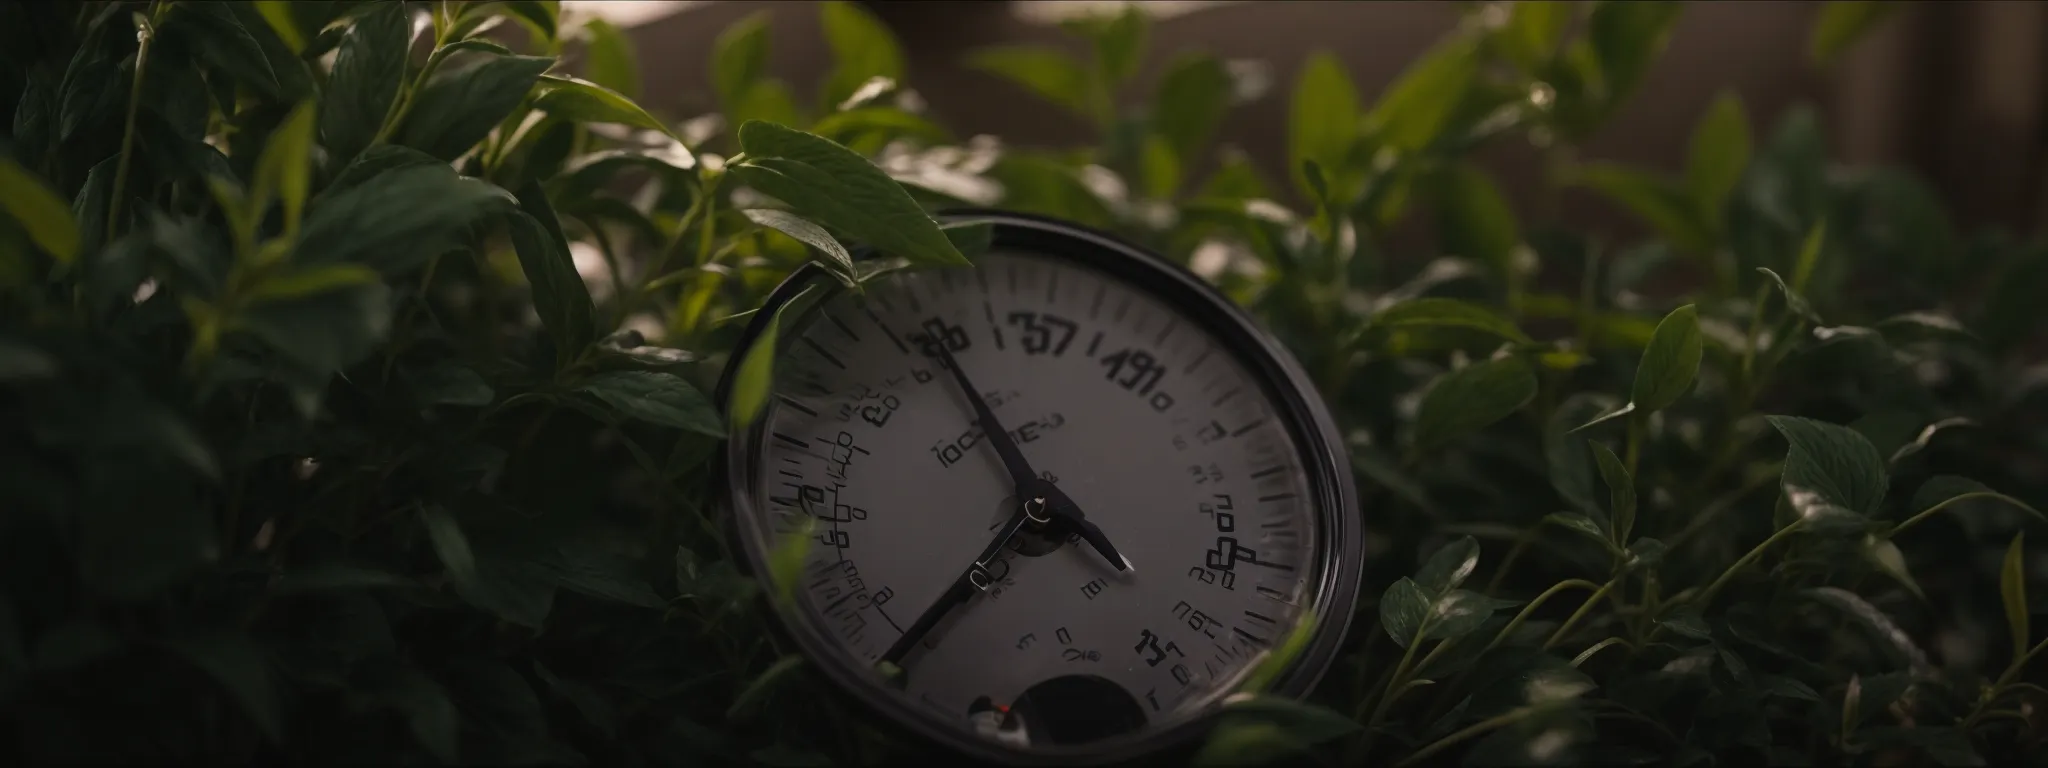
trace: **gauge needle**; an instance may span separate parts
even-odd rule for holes
[[[971,598],[975,594],[986,590],[992,585],[993,577],[987,570],[988,565],[1027,522],[1048,519],[1034,515],[1042,515],[1046,505],[1044,499],[1034,499],[1021,506],[972,564],[913,623],[883,655],[881,660],[896,664],[941,621],[950,610]],[[1037,502],[1038,511],[1033,511],[1032,502]]]
[[[970,403],[985,434],[985,439],[996,451],[1016,487],[1016,493],[1021,498],[1045,497],[1055,501],[1048,506],[1051,517],[1071,524],[1093,548],[1118,570],[1128,572],[1133,570],[1129,560],[1116,550],[1099,527],[1087,521],[1080,508],[1050,483],[1040,479],[979,392],[945,344],[934,342],[933,346],[950,369]]]

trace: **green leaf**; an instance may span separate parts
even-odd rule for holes
[[[411,26],[403,4],[382,3],[358,15],[343,38],[322,96],[320,132],[331,161],[343,164],[367,148],[383,126],[406,75],[407,54],[410,43]]]
[[[1808,53],[1814,64],[1824,66],[1831,64],[1873,27],[1899,9],[1898,4],[1871,0],[1833,0],[1824,4],[1817,16],[1808,44]]]
[[[241,311],[230,318],[229,330],[245,332],[263,341],[267,346],[323,380],[327,374],[344,369],[370,356],[390,330],[392,321],[391,292],[383,282],[363,281],[363,267],[351,265],[313,265],[285,275],[275,286],[265,286],[265,295],[241,307]]]
[[[1277,646],[1262,655],[1255,665],[1246,674],[1238,688],[1238,692],[1244,694],[1257,694],[1270,689],[1271,685],[1299,659],[1314,636],[1318,621],[1313,613],[1303,613],[1295,622],[1293,627]]]
[[[1279,726],[1298,743],[1316,744],[1357,733],[1361,727],[1355,719],[1321,706],[1276,696],[1247,696],[1228,700],[1224,708],[1225,718],[1242,722],[1264,722]]]
[[[1849,428],[1797,417],[1769,416],[1767,421],[1786,438],[1790,446],[1782,472],[1782,484],[1788,500],[1802,516],[1814,516],[1822,507],[1832,506],[1863,514],[1870,514],[1883,499],[1888,483],[1884,460],[1865,437]]]
[[[1574,3],[1551,0],[1521,0],[1508,5],[1509,15],[1505,23],[1495,34],[1494,40],[1504,54],[1524,72],[1534,74],[1556,57],[1563,34],[1573,21]]]
[[[1436,598],[1430,608],[1432,615],[1423,634],[1424,638],[1446,640],[1465,636],[1482,628],[1497,610],[1519,604],[1514,601],[1495,599],[1469,590],[1453,589]]]
[[[476,559],[467,537],[451,514],[437,504],[420,508],[421,519],[436,554],[453,579],[460,581],[474,580],[477,570]]]
[[[242,22],[231,3],[199,2],[172,5],[161,32],[167,37],[181,38],[190,50],[222,74],[234,77],[268,98],[277,99],[286,97],[279,78],[257,37]],[[265,23],[264,35],[270,34]]]
[[[1657,621],[1657,624],[1681,636],[1701,640],[1712,640],[1711,629],[1697,612],[1685,611]]]
[[[1685,173],[1687,186],[1702,220],[1717,228],[1729,199],[1749,163],[1752,143],[1748,119],[1739,96],[1726,91],[1714,101],[1693,131]]]
[[[378,146],[364,152],[320,195],[312,200],[292,258],[300,264],[361,263],[388,275],[404,274],[456,244],[472,223],[490,213],[508,209],[512,199],[504,190],[480,181],[459,176],[449,165],[404,147]]]
[[[1095,118],[1098,112],[1089,91],[1089,75],[1084,67],[1065,52],[1047,47],[1018,45],[986,48],[971,53],[966,62],[969,67],[989,73],[1010,81],[1049,101],[1084,117]]]
[[[1438,215],[1438,230],[1445,253],[1475,260],[1490,266],[1502,283],[1512,285],[1515,279],[1514,252],[1521,243],[1520,225],[1512,209],[1498,187],[1488,175],[1467,161],[1450,166],[1438,176],[1436,208]]]
[[[1229,108],[1233,84],[1226,67],[1220,59],[1206,54],[1192,53],[1173,59],[1164,74],[1152,106],[1150,129],[1164,139],[1183,168],[1202,160],[1202,151],[1210,142]]]
[[[596,374],[576,389],[588,393],[630,417],[651,423],[695,432],[715,437],[723,437],[725,432],[716,411],[702,394],[685,380],[672,374],[644,371],[614,371]]]
[[[81,233],[71,214],[70,206],[39,179],[11,159],[0,156],[0,209],[13,217],[35,244],[49,254],[60,264],[68,264],[76,259],[80,247]]]
[[[510,235],[522,269],[530,285],[536,310],[554,341],[558,368],[566,368],[595,338],[592,302],[587,289],[575,267],[558,219],[537,181],[530,181],[517,194],[522,213],[509,218]]]
[[[1618,538],[1624,539],[1633,528],[1638,504],[1634,480],[1626,467],[1613,451],[1601,443],[1589,442],[1600,474],[1610,491],[1609,507],[1612,524]]]
[[[1703,251],[1711,247],[1713,240],[1705,224],[1701,222],[1687,190],[1667,180],[1641,171],[1610,163],[1590,163],[1574,171],[1571,179],[1574,183],[1592,188],[1635,215],[1678,246],[1692,251]]]
[[[1172,198],[1180,187],[1182,172],[1179,161],[1165,139],[1155,135],[1148,135],[1143,139],[1140,160],[1141,194],[1148,198],[1164,200]]]
[[[295,54],[299,53],[305,48],[305,42],[292,15],[290,4],[281,0],[257,0],[251,4],[274,33]]]
[[[1143,9],[1126,4],[1119,12],[1083,17],[1065,25],[1091,39],[1097,61],[1104,76],[1111,85],[1119,84],[1133,76],[1142,60],[1148,31],[1147,16]]]
[[[796,670],[804,664],[804,657],[799,654],[791,654],[781,658],[752,680],[733,700],[726,713],[728,718],[753,712]]]
[[[1784,299],[1788,310],[1817,327],[1825,325],[1806,298],[1790,286],[1774,271],[1768,268],[1760,267],[1756,271],[1765,275],[1776,285]]]
[[[0,339],[0,382],[14,382],[50,378],[58,372],[58,365],[51,356],[39,349],[26,344]]]
[[[544,74],[538,81],[535,108],[562,119],[585,123],[617,124],[658,131],[680,141],[670,128],[624,95],[596,83],[571,77]]]
[[[968,221],[954,221],[942,225],[941,230],[966,259],[971,261],[982,255],[993,245],[993,225],[987,221]]]
[[[1926,596],[1914,578],[1903,554],[1894,542],[1888,539],[1865,535],[1863,550],[1865,557],[1882,572],[1899,583],[1916,597],[1925,600]]]
[[[586,43],[585,52],[584,75],[589,80],[629,99],[637,99],[640,94],[640,77],[638,59],[630,39],[614,25],[601,18],[592,17],[583,22],[582,33]]]
[[[317,107],[311,101],[295,107],[271,134],[260,156],[251,197],[259,212],[267,207],[273,194],[282,202],[285,210],[284,226],[287,237],[297,233],[311,184],[311,167],[316,127]]]
[[[1586,514],[1570,512],[1548,514],[1543,518],[1544,522],[1556,525],[1604,544],[1611,544],[1608,533],[1602,529],[1601,525]]]
[[[1441,547],[1429,558],[1414,577],[1417,584],[1430,594],[1440,595],[1458,587],[1471,575],[1476,568],[1480,551],[1476,541],[1470,536],[1464,536]]]
[[[786,312],[808,293],[807,289],[804,293],[779,307],[761,333],[746,351],[736,372],[728,399],[728,418],[733,429],[740,429],[750,426],[761,413],[773,388],[774,360],[778,351],[780,325]]]
[[[598,538],[586,536],[557,547],[546,560],[557,584],[572,591],[592,597],[645,608],[662,608],[667,605],[644,580],[635,575],[632,561],[614,546]]]
[[[1629,96],[1668,41],[1671,30],[1683,9],[1680,2],[1631,2],[1602,2],[1594,6],[1586,21],[1587,36],[1597,60],[1606,103],[1611,107]]]
[[[360,688],[355,693],[402,716],[414,738],[431,755],[444,763],[455,763],[459,743],[459,715],[445,688],[417,669],[402,662],[371,666],[362,673]]]
[[[1407,153],[1420,151],[1449,132],[1451,122],[1477,75],[1481,59],[1476,52],[1476,40],[1463,37],[1453,37],[1439,43],[1409,66],[1391,82],[1363,119],[1364,131],[1381,146]]]
[[[1405,648],[1418,639],[1434,608],[1434,596],[1412,579],[1402,578],[1383,592],[1379,606],[1382,627],[1396,643]]]
[[[748,219],[759,225],[776,230],[816,249],[824,257],[818,260],[849,285],[853,285],[856,279],[856,272],[850,253],[824,228],[789,212],[775,209],[748,209],[743,212]]]
[[[207,673],[242,710],[272,744],[283,744],[280,703],[268,655],[244,636],[212,632],[175,636],[168,643],[169,647],[193,666]]]
[[[714,91],[727,111],[732,112],[741,99],[764,77],[769,49],[766,11],[758,11],[730,24],[715,40],[709,70]]]
[[[2028,603],[2026,593],[2026,570],[2024,542],[2025,532],[2015,534],[2006,551],[2000,572],[2000,594],[2011,636],[2012,648],[2016,665],[2020,664],[2027,652],[2030,638]]]
[[[1537,390],[1536,378],[1526,362],[1517,357],[1507,357],[1472,364],[1440,376],[1423,396],[1414,427],[1414,441],[1417,449],[1426,450],[1441,447],[1451,441],[1475,432],[1513,413],[1534,398]]]
[[[919,264],[964,264],[968,262],[939,229],[937,224],[900,185],[863,157],[826,139],[769,123],[751,121],[740,127],[740,143],[748,156],[745,162],[731,167],[730,172],[752,188],[789,204],[797,214],[866,242],[886,254],[902,257]]]
[[[1929,479],[1917,490],[1912,502],[1912,507],[1917,514],[1940,509],[1948,509],[1965,501],[1980,500],[1997,500],[2011,505],[2030,514],[2044,522],[2048,522],[2048,514],[2014,497],[1997,492],[1979,482],[1958,476],[1940,475]]]
[[[412,402],[420,406],[449,405],[475,407],[489,405],[495,398],[495,392],[475,370],[446,360],[424,369],[406,372],[405,377]]]
[[[1357,91],[1342,62],[1330,53],[1320,51],[1310,55],[1297,76],[1291,96],[1288,124],[1288,161],[1299,183],[1306,184],[1299,171],[1306,162],[1313,161],[1327,169],[1343,169],[1355,140],[1360,111]]]
[[[275,590],[280,594],[288,594],[329,591],[345,591],[375,588],[412,586],[417,583],[403,576],[374,568],[337,562],[324,562],[300,568],[287,570],[276,584]]]
[[[1604,519],[1604,510],[1597,500],[1594,484],[1595,467],[1590,455],[1583,446],[1583,440],[1572,435],[1577,428],[1603,410],[1602,402],[1612,402],[1605,395],[1578,393],[1568,398],[1550,413],[1544,431],[1544,448],[1550,481],[1561,497],[1579,511]]]
[[[922,116],[892,107],[868,106],[829,114],[812,125],[810,130],[817,135],[845,144],[866,135],[881,134],[889,137],[908,136],[934,142],[949,142],[952,135],[942,126]]]
[[[1657,326],[1638,366],[1632,390],[1631,402],[1639,411],[1646,413],[1664,409],[1676,402],[1690,390],[1697,375],[1703,351],[1703,342],[1695,306],[1689,304],[1672,311]]]
[[[470,151],[519,106],[541,77],[556,61],[552,58],[481,53],[451,54],[415,96],[397,142],[449,162]]]
[[[1308,747],[1294,739],[1279,725],[1268,722],[1232,722],[1226,721],[1212,730],[1190,764],[1196,768],[1243,768],[1287,761],[1300,762],[1308,752]]]
[[[872,78],[879,77],[900,81],[905,75],[904,57],[900,46],[886,25],[859,5],[841,0],[835,0],[819,5],[821,23],[826,42],[833,55],[834,68],[823,84],[822,102],[827,110],[844,102]]]
[[[1380,311],[1371,318],[1371,327],[1386,330],[1394,330],[1412,328],[1464,328],[1491,334],[1511,342],[1527,344],[1535,343],[1511,321],[1480,305],[1454,299],[1427,297],[1399,302]]]
[[[347,288],[381,282],[375,270],[357,264],[323,264],[268,274],[248,290],[244,297],[252,303],[293,300]]]

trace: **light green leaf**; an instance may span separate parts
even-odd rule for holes
[[[252,198],[258,211],[266,209],[273,195],[282,201],[285,211],[284,225],[287,238],[297,233],[310,188],[311,163],[318,107],[312,102],[305,102],[293,109],[271,134],[259,158]]]
[[[476,576],[476,559],[468,540],[455,520],[446,510],[437,505],[421,507],[421,518],[435,552],[453,579],[460,581],[473,580]]]
[[[535,102],[536,108],[559,118],[576,122],[617,124],[658,131],[681,141],[670,128],[624,95],[596,83],[567,76],[545,75],[540,78],[536,88],[539,95]]]
[[[1431,595],[1441,595],[1460,586],[1476,569],[1480,551],[1475,539],[1470,536],[1464,536],[1441,547],[1427,560],[1414,578],[1418,585]]]
[[[1605,544],[1610,544],[1607,532],[1603,530],[1600,524],[1587,515],[1575,512],[1562,512],[1545,515],[1544,522],[1553,524]]]
[[[1849,428],[1797,417],[1768,416],[1768,422],[1785,437],[1790,446],[1782,472],[1783,489],[1794,508],[1807,518],[1821,513],[1823,507],[1834,506],[1864,515],[1874,511],[1882,500],[1888,485],[1884,459],[1866,437]]]
[[[1192,52],[1174,59],[1163,76],[1153,104],[1150,119],[1151,130],[1166,141],[1182,168],[1192,165],[1203,159],[1202,152],[1213,137],[1229,107],[1233,83],[1224,63],[1214,56]]]
[[[246,293],[247,300],[254,303],[291,300],[354,286],[380,282],[380,276],[376,271],[358,264],[322,264],[267,275]]]
[[[587,79],[629,99],[638,99],[640,90],[640,77],[638,60],[630,39],[617,27],[601,18],[592,17],[585,21],[582,30],[586,42],[584,72]]]
[[[411,26],[403,4],[382,3],[358,14],[343,38],[322,96],[320,128],[323,143],[333,163],[346,163],[369,146],[385,122],[405,76]]]
[[[292,15],[290,4],[281,0],[257,0],[251,4],[277,37],[295,54],[300,53],[304,48],[305,42]]]
[[[1794,266],[1793,278],[1790,284],[1794,290],[1803,291],[1808,284],[1823,252],[1827,237],[1827,223],[1822,221],[1815,224],[1809,231],[1804,238]]]
[[[2029,610],[2026,592],[2026,571],[2024,541],[2025,532],[2021,531],[2015,535],[2010,543],[2002,563],[2000,574],[2000,593],[2011,635],[2012,650],[2017,665],[2026,653],[2031,636],[2029,626]]]
[[[1665,1],[1653,2],[1632,0],[1627,2],[1607,2],[1596,4],[1588,15],[1586,36],[1597,59],[1606,104],[1611,107],[1629,96],[1668,41],[1671,30],[1683,9],[1682,3]]]
[[[1520,225],[1514,212],[1498,187],[1487,174],[1468,162],[1451,165],[1438,176],[1436,210],[1438,214],[1438,232],[1445,254],[1471,259],[1489,265],[1502,284],[1512,284],[1515,279],[1514,252],[1521,243]]]
[[[1495,34],[1495,42],[1504,54],[1525,73],[1535,74],[1556,55],[1564,32],[1573,20],[1574,3],[1551,0],[1521,0],[1508,5],[1509,16],[1506,22]]]
[[[1143,55],[1148,31],[1146,11],[1133,4],[1126,4],[1116,12],[1087,16],[1063,24],[1069,29],[1089,38],[1093,44],[1096,60],[1104,76],[1111,85],[1122,83],[1135,73]]]
[[[1898,582],[1916,597],[1925,600],[1926,596],[1913,577],[1902,552],[1892,540],[1866,535],[1863,550],[1865,555],[1879,570]]]
[[[1363,119],[1364,130],[1378,145],[1406,153],[1422,150],[1445,133],[1478,72],[1481,60],[1476,51],[1476,39],[1453,37],[1438,44],[1409,66],[1389,85]]]
[[[1243,679],[1238,689],[1239,694],[1256,694],[1268,690],[1274,682],[1298,660],[1314,636],[1318,623],[1314,612],[1303,612],[1287,635],[1277,646],[1263,654]]]
[[[1180,186],[1181,180],[1180,162],[1166,140],[1156,135],[1147,135],[1141,143],[1140,164],[1141,190],[1143,195],[1152,199],[1166,200],[1172,198]]]
[[[1305,61],[1296,79],[1292,93],[1288,123],[1288,163],[1299,183],[1306,184],[1300,170],[1306,162],[1313,161],[1326,169],[1343,169],[1355,140],[1360,109],[1357,91],[1342,62],[1329,52],[1316,52]]]
[[[1697,375],[1703,351],[1703,342],[1695,306],[1689,304],[1672,311],[1657,326],[1638,366],[1631,394],[1631,403],[1644,413],[1660,410],[1673,404],[1690,390]]]
[[[818,250],[825,257],[820,261],[851,286],[855,279],[855,270],[850,253],[824,228],[787,211],[772,209],[748,209],[743,211],[744,215],[756,224],[776,230]]]
[[[717,413],[705,396],[685,380],[672,374],[646,371],[608,371],[591,377],[576,389],[591,395],[629,417],[658,425],[687,430],[714,437],[723,437],[725,432]]]
[[[445,161],[452,161],[471,150],[518,107],[542,74],[556,62],[552,57],[509,56],[491,53],[453,54],[414,97],[398,142]],[[458,57],[474,60],[458,66]]]
[[[1817,16],[1809,41],[1808,52],[1811,59],[1816,65],[1825,66],[1831,64],[1870,29],[1901,8],[1901,4],[1869,0],[1834,0],[1824,4]]]
[[[1517,356],[1475,363],[1440,376],[1423,396],[1414,428],[1415,446],[1421,450],[1434,449],[1479,430],[1513,413],[1534,398],[1538,387],[1535,376],[1525,361]]]
[[[827,45],[833,53],[834,69],[823,85],[822,102],[827,110],[845,101],[872,78],[879,77],[900,81],[905,75],[904,57],[899,44],[887,26],[865,9],[854,3],[835,0],[820,4],[820,19]]]
[[[538,182],[531,180],[517,193],[521,211],[508,219],[510,238],[524,274],[528,281],[536,310],[554,343],[558,368],[565,368],[596,338],[593,316],[595,311],[587,288],[575,267],[558,219]]]
[[[768,555],[768,585],[775,599],[785,603],[793,599],[797,588],[802,580],[804,567],[815,540],[814,531],[818,517],[821,513],[813,512],[803,518],[801,525],[794,531],[782,534]]]
[[[870,244],[882,252],[922,264],[967,264],[966,260],[939,229],[938,225],[901,186],[863,157],[829,140],[774,124],[751,121],[742,126],[738,135],[747,160],[728,169],[741,181],[756,190],[787,203],[798,214]]]
[[[1617,538],[1625,540],[1633,528],[1638,502],[1633,478],[1624,464],[1614,452],[1601,443],[1591,442],[1590,447],[1603,480],[1610,490],[1609,511]]]
[[[1593,189],[1629,211],[1678,246],[1695,251],[1703,251],[1711,247],[1713,240],[1706,225],[1701,221],[1687,191],[1669,181],[1638,170],[1610,163],[1590,163],[1576,170],[1572,178],[1573,182]]]
[[[1789,285],[1774,270],[1758,266],[1757,271],[1763,274],[1774,283],[1785,300],[1787,307],[1791,312],[1817,327],[1824,326],[1823,322],[1805,297]]]
[[[1433,610],[1434,596],[1410,578],[1402,578],[1383,592],[1379,607],[1382,627],[1396,643],[1405,648],[1418,639]]]
[[[1084,117],[1095,119],[1099,111],[1090,95],[1088,74],[1085,68],[1066,53],[1054,48],[1018,45],[993,47],[976,51],[968,57],[967,66],[1001,77],[1027,89],[1037,95]]]
[[[68,264],[76,258],[80,247],[81,235],[68,204],[40,180],[10,158],[0,156],[0,207],[18,223],[36,245],[48,253],[60,264]]]
[[[1461,328],[1485,332],[1515,343],[1530,344],[1535,343],[1511,321],[1480,305],[1455,299],[1427,297],[1400,302],[1378,312],[1371,320],[1371,327],[1386,330],[1438,327],[1449,328]]]
[[[810,288],[778,308],[760,334],[746,351],[735,374],[727,405],[730,424],[735,431],[750,426],[760,414],[765,406],[773,387],[774,360],[778,352],[780,325],[786,312],[799,303],[808,295]]]
[[[727,26],[715,39],[709,70],[714,91],[727,112],[735,112],[740,100],[765,76],[769,47],[766,11],[757,11]]]
[[[1436,598],[1430,608],[1432,615],[1423,634],[1424,638],[1446,640],[1464,636],[1480,629],[1499,609],[1519,604],[1514,601],[1495,599],[1469,590],[1453,589]]]
[[[734,698],[726,713],[728,718],[752,713],[790,676],[805,663],[801,654],[792,654],[781,658],[758,676]]]
[[[891,137],[908,136],[932,142],[949,142],[952,135],[942,126],[923,116],[892,107],[869,106],[831,113],[811,125],[810,132],[842,144],[848,144],[865,135],[877,133]]]
[[[1749,163],[1752,143],[1748,119],[1739,96],[1730,91],[1720,95],[1710,106],[1693,131],[1686,169],[1687,186],[1701,219],[1717,230],[1728,200]]]

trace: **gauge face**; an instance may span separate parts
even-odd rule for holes
[[[1277,357],[1235,313],[1172,268],[1098,238],[1032,220],[997,221],[995,244],[973,267],[897,271],[869,281],[861,294],[813,281],[810,299],[781,318],[772,397],[755,427],[733,442],[731,461],[738,528],[757,569],[794,537],[808,538],[795,599],[781,608],[785,623],[823,668],[886,715],[983,757],[1018,759],[1130,754],[1186,734],[1303,620],[1329,615],[1311,648],[1334,647],[1355,597],[1357,514],[1333,464],[1327,420]],[[1295,683],[1310,681],[1327,660],[1313,652],[1296,661]]]

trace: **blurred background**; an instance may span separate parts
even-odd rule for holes
[[[2048,3],[1958,0],[1903,4],[1829,67],[1813,67],[1808,42],[1820,2],[1698,3],[1689,7],[1635,95],[1585,146],[1582,157],[1673,171],[1703,110],[1724,90],[1740,94],[1757,135],[1765,134],[1787,110],[1804,105],[1818,110],[1836,159],[1854,165],[1894,165],[1918,174],[1946,200],[1958,225],[2032,231],[2048,211],[2048,109]],[[1265,63],[1275,84],[1261,98],[1229,113],[1220,140],[1243,150],[1271,177],[1285,178],[1287,83],[1310,52],[1330,51],[1346,65],[1366,104],[1455,24],[1463,2],[1309,2],[1282,0],[1158,0],[1135,3],[1154,18],[1150,54],[1133,87],[1149,94],[1166,62],[1188,50]],[[1000,44],[1084,45],[1058,29],[1058,21],[1126,4],[1088,0],[871,0],[861,3],[882,19],[905,45],[909,86],[922,93],[938,120],[965,135],[996,134],[1015,146],[1068,146],[1093,140],[1091,126],[993,75],[964,66],[969,50]],[[707,75],[708,52],[718,34],[743,16],[767,10],[771,40],[768,74],[800,83],[817,82],[832,66],[814,7],[807,2],[572,0],[564,6],[604,17],[625,30],[638,52],[643,103],[659,114],[679,119],[714,111]],[[1540,193],[1537,153],[1517,142],[1497,142],[1482,157],[1521,208]],[[1573,224],[1619,232],[1639,231],[1640,224],[1583,190],[1563,199],[1560,217]]]

